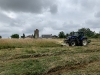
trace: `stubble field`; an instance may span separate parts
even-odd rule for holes
[[[72,47],[66,46],[62,47],[60,43],[64,41],[61,39],[0,39],[0,75],[100,75],[100,39],[91,39],[91,43],[86,46],[80,46]]]

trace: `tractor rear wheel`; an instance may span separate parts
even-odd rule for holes
[[[69,43],[69,46],[76,46],[76,41],[75,40],[71,40]]]
[[[88,42],[87,43],[87,39],[83,39],[82,42],[82,46],[86,46]]]

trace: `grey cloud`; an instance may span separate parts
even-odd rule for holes
[[[52,0],[0,0],[0,5],[1,9],[8,11],[21,12],[26,12],[39,13],[43,12],[44,9],[46,9],[50,8],[53,3],[55,3],[55,0],[51,1]]]
[[[6,37],[6,38],[11,36],[12,34],[16,33],[21,34],[21,28],[8,26],[3,26],[1,30],[0,28],[0,34],[3,38]]]
[[[81,25],[73,22],[73,21],[68,22],[70,21],[66,22],[59,23],[59,19],[58,21],[48,21],[48,23],[53,30],[64,31],[66,33],[68,33],[72,31],[77,31],[80,27],[81,29]],[[48,27],[49,27],[49,26],[48,25]],[[59,32],[58,31],[58,33],[59,33]]]
[[[23,27],[25,24],[25,20],[20,19],[16,19],[14,20],[8,24],[10,25],[8,26],[15,27]]]
[[[24,28],[22,32],[25,33],[29,33],[33,34],[35,29],[39,29],[41,32],[41,30],[43,27],[41,29],[39,25],[39,27],[36,25],[31,25],[29,26]]]
[[[68,33],[72,31],[77,31],[80,27],[81,29],[81,25],[79,24],[77,24],[72,21],[68,23],[66,22],[63,23],[63,27],[64,31]]]
[[[8,27],[2,27],[2,29],[0,29],[0,35],[2,33],[6,33],[11,31],[12,30]]]
[[[43,34],[47,34],[45,33],[50,34],[52,33],[48,33],[51,32],[53,33],[51,34],[57,33],[56,34],[59,32],[52,32],[54,31],[59,31],[58,27],[59,29],[59,25],[57,25],[57,21],[50,21],[52,20],[48,21],[50,20],[45,20],[41,21],[37,20],[37,21],[29,25],[30,26],[26,25],[29,27],[24,27],[23,31],[22,32],[26,33],[30,34],[28,33],[33,34],[35,29],[39,29],[40,33],[40,35]],[[50,31],[50,30],[51,30],[52,31]]]
[[[94,7],[95,6],[95,2],[97,1],[91,0],[81,0],[81,5],[87,8],[89,8],[89,9]]]
[[[0,22],[5,23],[5,22],[8,23],[12,21],[12,19],[8,17],[4,14],[0,12]]]
[[[29,35],[29,33],[34,34],[34,30],[37,29],[39,29],[40,33],[42,31],[44,27],[46,27],[45,23],[44,25],[37,23],[30,24],[32,23],[29,24],[31,25],[27,25],[23,26],[23,28],[22,32],[24,33],[28,33]]]
[[[99,1],[100,0],[68,0],[69,3],[77,5],[78,4],[84,7],[86,7],[90,8],[95,5],[95,3]]]
[[[100,11],[96,13],[95,16],[96,18],[100,18]]]
[[[98,7],[100,6],[99,2],[100,4],[100,0],[71,0],[69,1],[72,5],[73,4],[79,8],[81,8],[79,9],[84,11],[82,12],[88,12],[86,11],[90,12],[88,11],[94,11],[96,9],[94,8],[99,9]]]
[[[100,20],[98,19],[94,20],[90,20],[86,21],[86,23],[87,27],[92,28],[100,28]]]
[[[69,2],[75,4],[75,5],[79,3],[80,0],[69,0]]]
[[[50,8],[50,12],[54,14],[55,13],[56,13],[58,9],[57,6],[58,5],[52,5]]]
[[[58,35],[58,33],[62,30],[57,30],[50,27],[44,27],[42,31],[41,32],[41,36],[43,34],[47,34]]]
[[[81,7],[84,11],[90,13],[88,12],[93,13],[94,11],[98,11],[100,6],[100,0],[80,0]]]
[[[66,21],[63,25],[63,27],[68,29],[69,28],[76,28],[80,26],[78,24],[70,23],[66,23]]]

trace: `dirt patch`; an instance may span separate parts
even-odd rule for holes
[[[77,69],[81,69],[86,68],[86,66],[94,62],[89,62],[90,63],[86,63],[82,64],[78,63],[74,65],[70,66],[67,65],[63,66],[58,66],[50,69],[47,73],[41,75],[61,75],[61,73],[71,71]],[[93,61],[95,62],[97,61]]]

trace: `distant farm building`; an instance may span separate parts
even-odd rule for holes
[[[52,38],[58,38],[58,36],[54,35],[53,34]]]
[[[34,36],[33,35],[29,35],[25,38],[34,38]]]
[[[52,34],[44,34],[43,36],[42,34],[42,38],[52,38]]]
[[[35,30],[34,31],[34,36],[35,38],[39,38],[39,30],[37,29]]]

